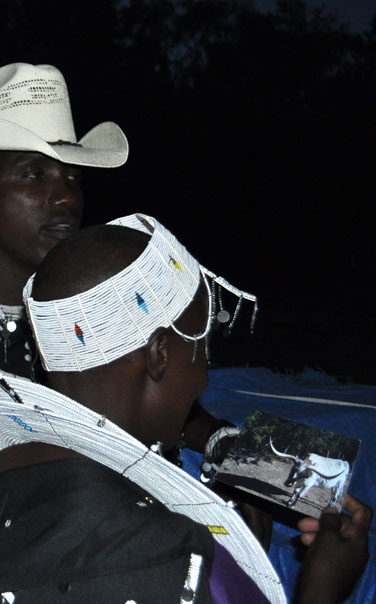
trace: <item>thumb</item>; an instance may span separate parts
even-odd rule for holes
[[[341,519],[338,511],[334,508],[329,507],[324,509],[322,514],[320,518],[320,529],[328,531],[335,531],[336,532],[340,530],[341,526]]]

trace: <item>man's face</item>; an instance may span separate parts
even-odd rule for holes
[[[0,157],[0,260],[7,263],[9,267],[20,268],[32,272],[37,268],[48,252],[58,241],[67,237],[79,228],[82,213],[83,201],[80,185],[80,169],[75,166],[64,164],[39,153],[29,152],[14,152],[2,151]]]

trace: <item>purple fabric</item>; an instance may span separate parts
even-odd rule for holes
[[[264,595],[253,581],[238,565],[226,549],[215,541],[215,548],[213,565],[210,580],[210,586],[212,598],[214,604],[269,604],[269,600]]]

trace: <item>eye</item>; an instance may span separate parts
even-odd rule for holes
[[[29,169],[25,172],[24,177],[25,178],[29,180],[36,180],[44,177],[44,173],[43,169],[38,169],[40,168],[37,169]]]
[[[83,177],[82,171],[78,170],[74,170],[76,171],[72,171],[67,174],[67,180],[73,181],[78,183],[82,181]]]

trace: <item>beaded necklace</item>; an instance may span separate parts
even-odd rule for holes
[[[27,322],[23,306],[18,306],[0,305],[0,366],[3,366],[7,371],[24,375],[29,375],[30,371],[30,363],[32,362],[31,343],[31,334]]]

